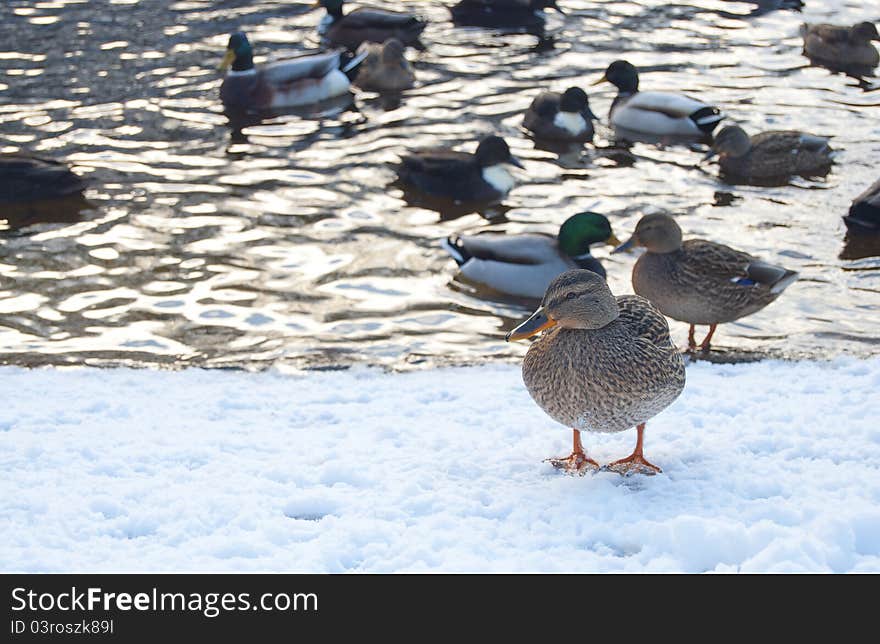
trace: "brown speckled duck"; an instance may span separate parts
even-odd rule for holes
[[[880,41],[880,35],[875,25],[870,22],[861,22],[851,26],[841,26],[822,23],[818,24],[805,23],[799,28],[804,40],[803,52],[808,58],[821,64],[826,63],[838,68],[850,67],[870,70],[880,64],[880,55],[870,41]]]
[[[666,320],[645,298],[630,295],[615,297],[603,278],[588,270],[572,270],[561,274],[549,285],[540,308],[528,319],[508,334],[507,340],[519,340],[547,330],[528,350],[522,368],[523,380],[532,398],[552,419],[573,429],[573,450],[571,456],[550,460],[553,465],[570,473],[583,474],[600,466],[586,455],[580,440],[580,432],[619,432],[636,426],[637,442],[632,456],[611,463],[604,468],[625,475],[634,473],[655,474],[662,470],[648,461],[643,456],[643,435],[646,422],[670,405],[682,392],[685,382],[685,366],[679,353],[671,341]]]
[[[358,50],[358,54],[367,54],[357,74],[355,83],[362,88],[369,91],[386,92],[399,92],[413,87],[415,79],[415,74],[410,64],[405,57],[405,47],[399,40],[391,38],[380,45],[375,43],[362,43]]]
[[[682,231],[673,218],[664,214],[645,215],[639,222],[631,238],[613,252],[617,252],[638,246],[645,247],[648,251],[640,257],[633,268],[632,283],[635,292],[651,301],[664,315],[690,324],[688,351],[696,350],[695,325],[709,325],[710,329],[701,346],[701,351],[708,352],[712,337],[718,324],[736,320],[762,309],[779,297],[783,290],[797,279],[798,274],[781,266],[770,264],[724,245],[701,239],[682,241]]]

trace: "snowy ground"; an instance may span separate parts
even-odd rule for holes
[[[685,395],[648,427],[645,455],[666,470],[662,476],[624,479],[608,472],[577,479],[557,474],[541,459],[567,452],[571,434],[542,414],[524,391],[516,366],[490,366],[393,375],[372,371],[297,374],[184,371],[0,369],[0,385],[7,394],[0,416],[0,569],[7,571],[439,571],[880,571],[880,426],[877,421],[880,360],[840,360],[829,364],[771,362],[736,366],[691,365]],[[635,431],[609,436],[585,436],[587,448],[601,462],[629,454]]]

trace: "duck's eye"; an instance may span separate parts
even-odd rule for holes
[[[565,299],[568,300],[572,300],[576,298],[577,296],[578,295],[574,292],[570,292],[566,294]]]

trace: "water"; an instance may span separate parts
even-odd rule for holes
[[[0,9],[0,147],[9,152],[19,148],[66,160],[91,183],[75,221],[33,225],[0,231],[0,361],[9,364],[149,364],[220,366],[334,366],[365,362],[394,368],[517,358],[527,344],[505,345],[503,333],[528,312],[532,303],[499,300],[455,280],[455,267],[437,243],[448,234],[490,229],[554,231],[568,215],[588,208],[607,213],[619,237],[627,236],[642,213],[662,209],[677,214],[686,234],[721,241],[800,271],[803,278],[765,311],[721,328],[716,341],[727,353],[803,357],[879,353],[880,262],[877,244],[846,241],[842,220],[851,199],[876,179],[880,148],[880,93],[867,84],[811,66],[802,56],[798,27],[803,20],[846,22],[880,18],[875,2],[809,0],[803,13],[755,11],[757,5],[707,0],[686,4],[561,0],[568,17],[549,13],[548,40],[453,27],[441,3],[405,2],[432,21],[424,37],[429,51],[412,55],[421,84],[394,107],[373,94],[357,93],[355,110],[313,118],[283,115],[233,134],[218,102],[218,65],[230,30],[246,29],[260,62],[316,47],[315,26],[322,15],[307,3],[259,1],[63,0],[40,2],[4,0]],[[607,126],[583,152],[539,150],[520,128],[521,114],[539,89],[589,84],[620,56],[641,67],[643,89],[679,89],[718,105],[749,131],[792,128],[832,136],[839,160],[829,177],[772,188],[727,185],[717,180],[717,166],[695,167],[701,154],[685,147],[638,144],[628,151],[611,149]],[[476,212],[439,212],[404,201],[389,164],[410,148],[452,143],[472,151],[476,139],[489,131],[502,134],[528,168],[504,204]],[[599,251],[615,293],[628,292],[632,258]],[[605,117],[614,89],[608,85],[588,89],[594,111]],[[687,327],[673,322],[674,337],[683,342]]]

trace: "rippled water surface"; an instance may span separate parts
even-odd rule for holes
[[[360,361],[397,367],[520,356],[527,346],[504,344],[503,334],[532,304],[495,298],[455,279],[455,266],[437,243],[448,234],[489,229],[554,231],[567,216],[588,208],[607,213],[619,237],[627,236],[641,214],[659,209],[677,214],[686,234],[718,240],[801,271],[802,279],[765,311],[721,328],[717,339],[722,349],[786,356],[869,355],[879,351],[880,276],[877,243],[846,240],[842,218],[852,198],[877,178],[880,158],[880,94],[873,85],[810,66],[802,55],[798,27],[803,20],[846,22],[880,18],[876,1],[808,0],[803,12],[756,10],[756,4],[705,0],[689,3],[559,0],[567,15],[549,14],[548,39],[453,27],[441,2],[403,2],[432,20],[424,36],[429,51],[411,54],[420,83],[396,105],[356,90],[354,111],[274,118],[233,133],[218,101],[218,65],[230,30],[246,29],[261,62],[317,47],[315,26],[323,14],[308,3],[259,1],[61,0],[38,2],[3,0],[0,10],[0,147],[64,159],[89,180],[88,201],[74,221],[27,225],[10,212],[0,242],[0,361],[17,364],[134,362],[209,365],[342,365]],[[601,125],[595,146],[564,152],[540,149],[520,128],[521,114],[539,89],[590,84],[612,60],[623,56],[641,68],[643,89],[678,89],[716,104],[749,131],[793,128],[831,136],[840,153],[829,177],[772,188],[727,185],[717,179],[717,165],[697,166],[701,153],[686,147],[637,144],[628,151],[610,148],[611,131]],[[500,132],[525,164],[519,184],[502,204],[476,212],[439,212],[405,201],[389,165],[410,148],[452,143],[472,151],[477,136]],[[616,293],[630,292],[632,258],[599,251]],[[613,87],[589,88],[594,112],[606,115]],[[686,327],[673,323],[676,340],[684,340]]]

